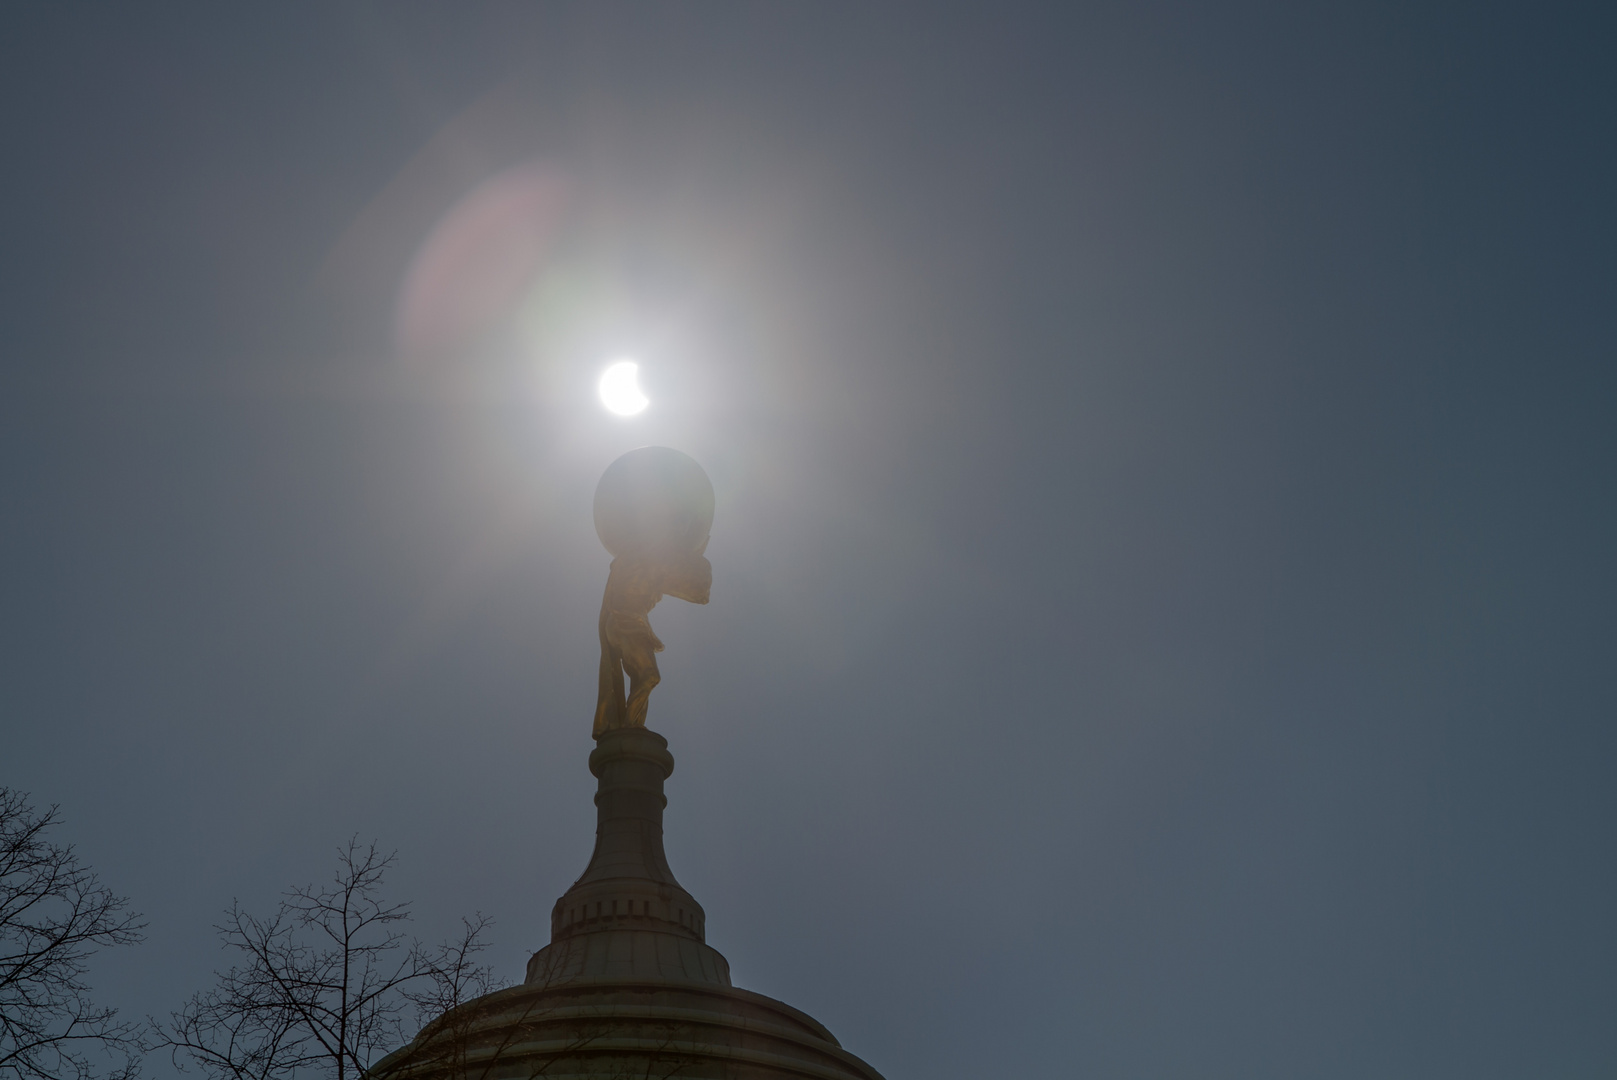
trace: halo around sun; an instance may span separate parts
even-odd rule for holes
[[[620,360],[610,365],[601,376],[598,383],[598,392],[603,405],[611,412],[620,416],[631,416],[642,412],[650,402],[638,384],[638,366],[634,361]]]

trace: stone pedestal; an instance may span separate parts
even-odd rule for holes
[[[667,863],[663,843],[664,780],[672,773],[674,762],[663,737],[641,727],[604,732],[588,762],[598,781],[596,846],[587,869],[552,908],[552,943],[531,957],[525,983],[542,986],[582,977],[663,978],[730,986],[729,966],[723,956],[705,944],[705,911],[677,881]]]
[[[371,1068],[370,1080],[503,1080],[671,1077],[713,1080],[882,1080],[876,1071],[848,1051],[816,1020],[779,1001],[731,986],[728,963],[705,942],[705,912],[671,874],[663,848],[664,781],[672,774],[673,760],[662,737],[641,727],[606,731],[588,761],[598,783],[596,845],[588,867],[552,908],[552,942],[529,959],[525,983],[459,1006],[425,1027],[412,1043]]]

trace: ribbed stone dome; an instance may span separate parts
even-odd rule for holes
[[[663,843],[664,782],[674,767],[665,739],[647,729],[630,727],[603,732],[588,764],[598,780],[596,847],[587,869],[552,909],[552,942],[531,957],[525,983],[464,1004],[425,1027],[411,1044],[382,1060],[370,1072],[373,1080],[528,1080],[532,1078],[677,1077],[701,1080],[770,1080],[789,1077],[819,1080],[882,1080],[874,1069],[840,1047],[830,1032],[812,1018],[776,1000],[731,986],[727,960],[705,943],[705,913],[668,868]]]

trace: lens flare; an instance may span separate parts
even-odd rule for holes
[[[638,364],[625,360],[614,363],[606,369],[599,380],[598,390],[601,401],[610,412],[621,416],[638,415],[650,402],[638,385]]]

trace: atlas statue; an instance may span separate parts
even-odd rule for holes
[[[648,615],[664,595],[698,604],[708,604],[713,570],[705,555],[713,518],[714,495],[711,483],[699,464],[681,452],[663,447],[643,447],[621,456],[608,467],[597,486],[593,510],[597,534],[613,557],[599,617],[600,658],[598,699],[593,728],[595,738],[617,727],[645,727],[650,694],[661,680],[656,657],[665,647],[650,626]]]

